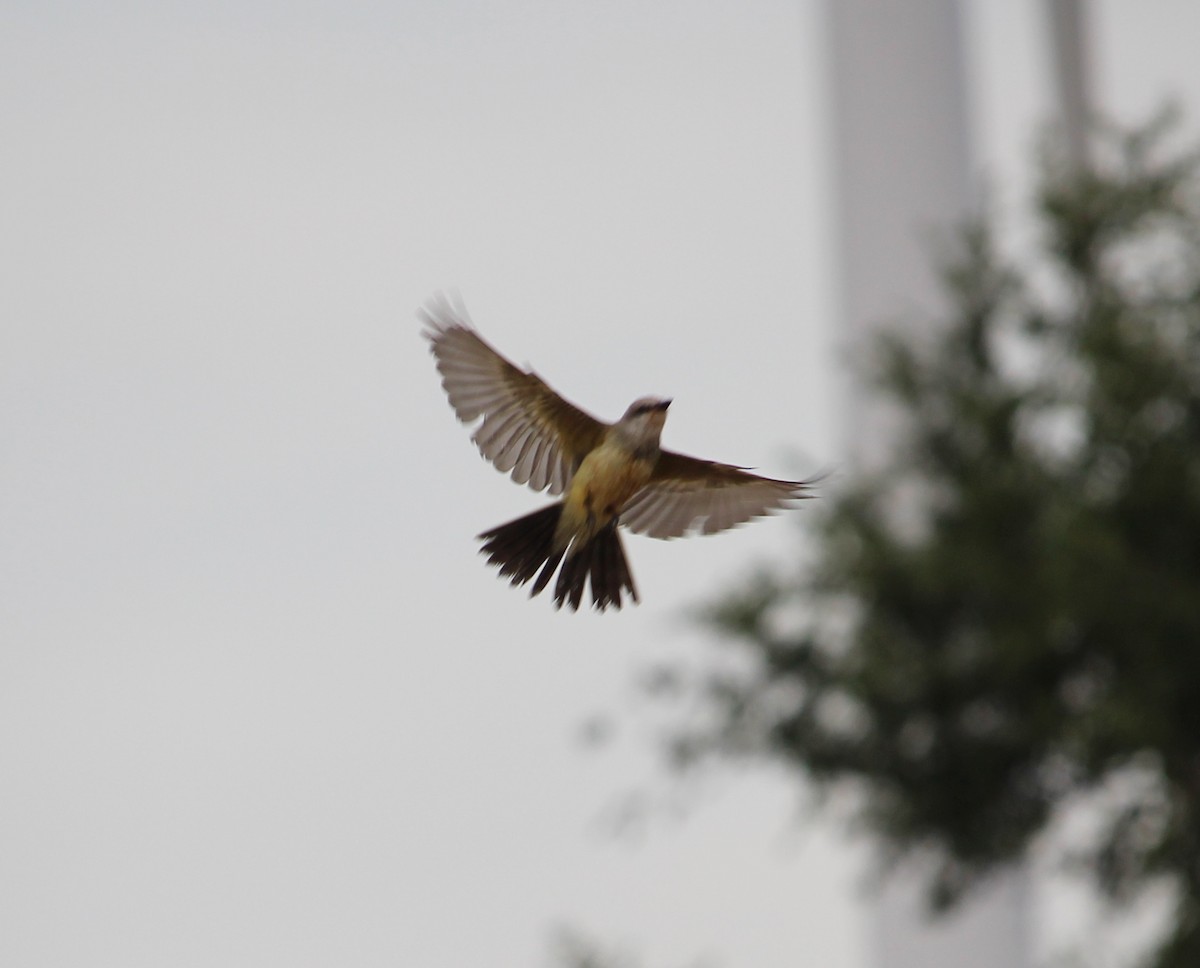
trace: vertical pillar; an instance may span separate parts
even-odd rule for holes
[[[839,288],[844,350],[859,358],[874,327],[936,318],[940,296],[931,260],[933,233],[954,227],[970,212],[974,200],[962,31],[957,0],[832,0],[828,5],[837,203],[835,223],[839,230]],[[915,873],[901,869],[882,890],[876,904],[874,968],[1028,968],[1031,964],[1029,893],[1026,876],[1019,870],[998,876],[988,889],[946,916],[931,921]],[[859,385],[846,387],[844,431],[851,465],[871,470],[889,437],[889,414]]]

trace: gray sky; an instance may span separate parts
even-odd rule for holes
[[[781,559],[802,541],[803,512],[706,540],[626,542],[644,604],[616,615],[563,614],[504,585],[477,555],[473,534],[545,502],[486,466],[447,406],[412,312],[437,287],[457,287],[487,338],[596,415],[612,419],[644,392],[675,397],[664,440],[672,448],[792,476],[835,465],[842,358],[835,352],[820,18],[811,2],[511,3],[250,3],[6,4],[0,14],[0,261],[4,266],[0,344],[0,963],[28,965],[543,965],[552,925],[570,922],[667,965],[705,954],[723,966],[855,968],[862,958],[861,863],[830,822],[796,824],[794,790],[769,774],[718,780],[679,824],[660,817],[635,842],[605,835],[605,812],[632,786],[662,793],[643,730],[624,730],[610,751],[585,756],[573,738],[594,711],[627,711],[637,668],[710,647],[682,616],[765,558]],[[1034,4],[979,2],[970,18],[985,162],[1003,187],[1017,186],[1045,89]],[[1100,5],[1102,89],[1115,110],[1137,118],[1170,89],[1200,104],[1193,54],[1200,18],[1186,0]]]

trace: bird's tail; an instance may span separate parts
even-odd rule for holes
[[[635,604],[639,600],[617,527],[615,518],[578,551],[573,545],[562,566],[555,588],[556,605],[560,607],[566,601],[576,611],[581,602],[585,584],[590,574],[593,607],[603,612],[610,605],[619,610],[622,604],[622,592],[627,590]],[[539,577],[539,583],[544,584],[548,577]]]
[[[554,592],[556,608],[566,603],[574,610],[578,609],[590,574],[593,606],[602,611],[608,607],[621,608],[623,590],[637,603],[638,597],[614,520],[581,548],[555,548],[555,534],[562,511],[562,503],[557,503],[478,535],[485,543],[480,550],[514,586],[523,585],[537,577],[530,595],[538,595],[546,586],[563,560]]]

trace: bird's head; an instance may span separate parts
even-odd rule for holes
[[[663,427],[671,400],[654,397],[642,397],[631,404],[617,425],[633,444],[657,443]]]

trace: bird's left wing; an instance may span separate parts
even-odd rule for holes
[[[650,480],[628,503],[620,514],[620,522],[634,532],[657,538],[675,538],[692,531],[710,535],[788,506],[788,502],[810,496],[811,483],[768,479],[731,465],[702,460],[663,450]]]
[[[472,437],[483,455],[518,483],[526,483],[537,492],[549,488],[551,494],[562,493],[585,455],[598,444],[607,425],[557,395],[538,375],[519,369],[485,342],[474,329],[464,309],[438,294],[419,310],[448,398],[461,422],[468,424],[483,416]]]

